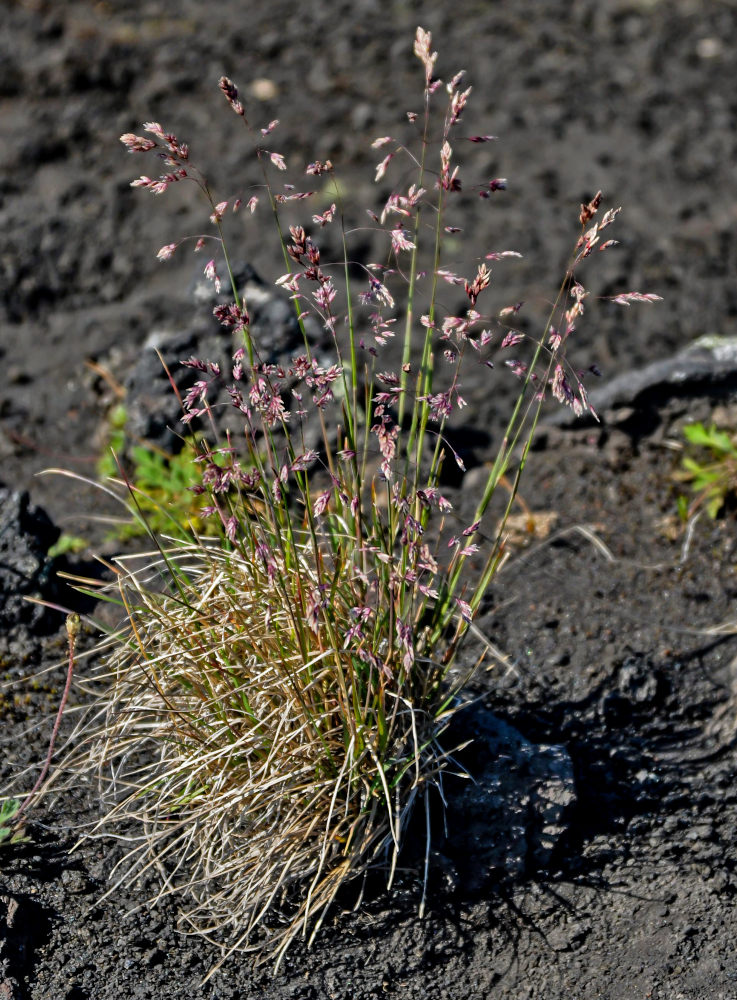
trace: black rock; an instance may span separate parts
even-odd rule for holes
[[[30,504],[28,492],[17,492],[0,485],[0,633],[4,633],[19,625],[38,627],[46,616],[46,609],[25,600],[27,596],[52,597],[54,590],[52,571],[53,560],[48,557],[48,549],[58,539],[60,532],[42,509]]]
[[[182,397],[200,378],[209,381],[212,377],[181,363],[193,358],[205,362],[215,362],[219,367],[223,377],[211,381],[207,399],[225,426],[232,409],[227,387],[231,380],[233,354],[242,344],[241,338],[223,327],[213,315],[214,307],[232,302],[229,283],[220,267],[223,286],[219,294],[212,283],[198,272],[189,289],[194,309],[190,324],[185,331],[154,330],[150,332],[136,362],[124,380],[127,417],[126,431],[132,443],[145,441],[170,454],[179,452],[188,433],[201,427],[197,421],[187,425],[181,423],[182,412],[177,393]],[[284,294],[266,284],[249,264],[240,263],[233,270],[236,286],[249,311],[251,333],[259,361],[265,364],[279,364],[288,370],[293,357],[304,352],[304,342],[293,305]],[[314,322],[307,321],[306,330],[311,346],[319,350],[319,332]],[[241,418],[231,423],[235,428],[242,425]]]
[[[126,431],[132,443],[146,441],[171,454],[177,453],[182,447],[181,437],[185,432],[185,426],[181,423],[182,409],[176,393],[183,397],[201,376],[200,372],[181,364],[193,356],[221,363],[225,352],[222,345],[205,344],[205,338],[192,331],[173,333],[166,331],[153,331],[146,340],[136,363],[124,381],[126,406]]]
[[[12,973],[16,971],[16,955],[17,949],[13,947],[19,906],[18,901],[10,896],[0,895],[0,999],[5,1000],[21,1000],[22,994],[19,982]]]
[[[604,424],[642,431],[657,423],[655,412],[670,399],[699,396],[722,398],[732,395],[737,391],[737,337],[705,336],[698,339],[671,357],[619,375],[598,389],[589,388],[590,403]],[[561,408],[545,420],[545,424],[562,427],[578,427],[594,423],[594,418],[588,412],[577,418],[570,408]]]
[[[441,850],[453,863],[466,890],[480,891],[489,883],[532,874],[549,866],[554,848],[567,827],[567,817],[577,798],[572,761],[564,746],[532,743],[511,725],[476,705],[459,711],[449,731],[448,739],[473,740],[460,756],[460,762],[468,770],[469,779],[452,781],[447,785],[448,813],[448,836]]]
[[[246,305],[250,319],[250,331],[257,354],[261,363],[288,365],[293,356],[304,352],[304,342],[294,305],[283,291],[266,283],[251,265],[245,262],[239,262],[233,265],[233,278],[242,301]],[[219,269],[222,280],[221,292],[217,293],[212,283],[199,272],[193,281],[190,290],[194,304],[217,329],[221,329],[212,314],[214,307],[232,302],[233,298],[229,281],[222,265]],[[315,321],[310,317],[305,319],[305,328],[310,342],[314,345],[320,338],[320,331]]]

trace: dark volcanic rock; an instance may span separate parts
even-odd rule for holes
[[[177,396],[177,392],[183,397],[199,378],[197,370],[181,365],[182,361],[200,353],[205,346],[202,338],[196,332],[174,333],[166,331],[153,331],[144,344],[137,361],[124,382],[126,406],[126,431],[133,441],[145,440],[171,454],[181,450],[184,427],[181,423],[182,409]],[[215,353],[209,344],[208,359],[220,361],[224,353],[220,344]]]
[[[30,504],[28,493],[0,487],[0,632],[5,632],[18,625],[39,626],[45,617],[45,609],[24,600],[28,596],[50,596],[53,588],[50,577],[52,562],[47,555],[49,547],[58,539],[60,532],[42,509]]]
[[[245,262],[239,262],[233,266],[233,277],[242,301],[247,307],[250,319],[250,331],[256,351],[262,363],[287,365],[294,354],[303,353],[303,339],[294,305],[282,292],[266,283],[252,266]],[[203,321],[221,329],[211,313],[216,306],[232,302],[231,288],[223,267],[219,269],[223,279],[221,292],[217,293],[212,283],[198,270],[190,289],[194,304],[203,315]],[[313,343],[321,337],[320,330],[314,319],[307,317],[305,323],[307,336]]]
[[[637,411],[651,411],[663,406],[669,399],[681,397],[706,396],[721,398],[734,394],[737,389],[737,337],[718,337],[704,336],[671,357],[656,361],[639,369],[622,373],[600,388],[588,393],[591,405],[604,423],[615,425],[630,424]],[[566,408],[558,411],[544,422],[565,427],[593,423],[594,419],[589,412],[577,418],[572,410]]]
[[[194,308],[190,327],[183,331],[151,330],[132,368],[123,380],[127,414],[127,432],[133,441],[145,441],[170,453],[178,453],[188,429],[181,421],[182,412],[177,393],[182,397],[200,379],[211,377],[181,363],[192,358],[218,364],[223,376],[211,382],[207,399],[227,428],[232,403],[226,387],[230,382],[233,354],[242,344],[212,316],[214,307],[232,302],[229,283],[224,277],[222,291],[217,293],[212,283],[203,277],[199,270],[189,289]],[[293,357],[304,352],[304,342],[293,305],[286,297],[266,284],[249,264],[241,263],[233,267],[234,279],[242,299],[247,305],[251,322],[250,329],[258,360],[264,364],[278,364],[287,370]],[[306,322],[306,332],[312,347],[319,347],[319,330],[314,322]]]
[[[17,934],[16,928],[19,905],[15,898],[8,896],[0,895],[0,1000],[21,1000],[22,994],[20,986],[16,978],[13,974],[16,970],[19,947],[19,942],[15,941]]]
[[[449,796],[452,821],[443,852],[453,861],[466,888],[474,892],[506,877],[522,877],[548,867],[554,846],[566,829],[566,815],[577,799],[571,758],[563,745],[532,744],[518,730],[489,711],[473,707],[461,711],[455,724],[462,728],[464,738],[474,740],[462,757],[470,778],[465,786],[452,788]]]

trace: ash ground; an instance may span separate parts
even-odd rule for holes
[[[591,302],[575,347],[576,364],[598,364],[605,379],[671,355],[702,334],[734,335],[737,201],[732,173],[735,156],[737,10],[728,2],[457,3],[452,6],[361,2],[306,9],[294,3],[36,3],[6,4],[0,54],[0,300],[0,453],[4,483],[27,490],[65,531],[95,532],[82,518],[96,500],[73,482],[34,475],[50,465],[90,473],[98,453],[107,388],[85,363],[130,365],[153,328],[182,329],[190,322],[193,257],[157,264],[157,248],[203,226],[203,215],[184,200],[155,203],[127,186],[141,162],[126,156],[116,137],[157,119],[187,140],[225,198],[243,167],[243,142],[215,84],[225,72],[246,92],[255,79],[265,100],[248,97],[260,124],[279,116],[278,148],[295,167],[320,156],[336,163],[357,219],[378,202],[369,142],[419,107],[421,76],[410,46],[418,22],[433,31],[443,76],[465,67],[474,90],[465,128],[501,137],[469,160],[468,177],[507,176],[510,188],[490,204],[470,195],[460,203],[461,259],[509,248],[526,254],[521,264],[495,268],[497,307],[524,299],[533,322],[553,295],[577,228],[578,205],[602,188],[611,205],[624,205],[615,236],[624,244],[586,277],[596,296],[637,289],[659,293],[665,302],[636,311]],[[551,536],[521,549],[495,583],[479,624],[512,663],[478,675],[474,691],[534,743],[565,745],[574,763],[578,800],[549,868],[508,885],[471,893],[438,871],[427,917],[417,920],[417,880],[409,871],[392,897],[376,891],[360,914],[336,912],[311,951],[297,947],[279,976],[233,959],[203,988],[198,986],[213,956],[199,943],[176,935],[173,902],[121,919],[146,897],[135,887],[98,904],[109,862],[104,845],[68,856],[69,825],[82,803],[62,800],[29,844],[0,855],[0,929],[5,993],[18,998],[362,998],[714,998],[737,998],[737,961],[734,954],[737,813],[734,639],[712,628],[735,617],[735,520],[699,521],[688,546],[667,532],[675,501],[671,475],[678,458],[670,447],[686,420],[733,417],[734,389],[722,384],[717,393],[673,394],[611,414],[604,428],[548,429],[532,457],[522,496],[535,511],[557,513]],[[463,435],[478,442],[459,496],[470,494],[477,468],[492,457],[500,418],[514,387],[499,369],[469,381]],[[59,668],[21,704],[4,704],[3,736],[18,734],[8,765],[42,758],[63,668]],[[2,664],[13,676],[51,665],[64,654],[60,640],[27,635]],[[264,248],[261,230],[244,225],[240,251],[270,280],[281,272],[278,251]]]

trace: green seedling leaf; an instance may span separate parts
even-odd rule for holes
[[[24,827],[14,828],[12,822],[20,808],[20,802],[15,799],[10,799],[0,803],[0,846],[10,844],[25,842],[29,840],[25,835]]]
[[[707,505],[707,513],[711,519],[716,519],[716,518],[724,505],[724,498],[720,493],[711,498]]]
[[[76,554],[85,550],[88,545],[88,541],[81,537],[63,533],[55,544],[50,547],[48,551],[48,557],[55,558],[70,554]]]
[[[692,444],[702,446],[708,446],[710,442],[708,431],[701,422],[687,425],[683,429],[683,434],[687,441]]]
[[[683,431],[684,436],[689,443],[708,448],[723,455],[737,455],[737,450],[726,432],[720,431],[713,425],[707,429],[701,422],[685,426]]]
[[[682,458],[681,469],[676,475],[679,480],[688,483],[694,495],[693,501],[689,505],[685,498],[678,498],[678,514],[685,520],[700,506],[704,505],[710,518],[715,519],[723,510],[728,496],[737,494],[737,447],[728,432],[718,429],[713,424],[708,428],[698,422],[684,427],[683,434],[688,444],[708,453],[708,458],[702,460],[698,454],[688,453]]]

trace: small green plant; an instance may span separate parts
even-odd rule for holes
[[[24,842],[30,839],[25,836],[25,831],[22,825],[18,827],[15,825],[14,821],[21,808],[21,802],[16,799],[7,799],[0,802],[0,848],[4,845]]]
[[[192,490],[201,483],[201,475],[196,460],[197,454],[195,442],[189,442],[182,451],[176,454],[165,453],[149,445],[134,445],[130,450],[132,470],[129,487],[135,497],[135,504],[129,505],[132,517],[114,528],[113,535],[120,540],[147,535],[151,533],[189,538],[193,530],[200,535],[218,534],[218,528],[203,513],[208,499]]]
[[[109,537],[119,540],[143,537],[150,534],[162,534],[187,539],[192,531],[200,535],[217,534],[218,529],[203,513],[208,499],[194,490],[201,482],[201,474],[197,461],[199,436],[193,435],[187,439],[178,453],[170,453],[145,440],[131,445],[128,434],[128,414],[124,403],[118,403],[109,411],[107,441],[103,454],[97,464],[97,474],[102,479],[120,480],[122,474],[129,493],[128,511],[131,516],[114,525]]]
[[[713,424],[707,428],[701,421],[684,426],[683,434],[690,449],[681,461],[681,468],[676,474],[677,479],[688,484],[694,496],[690,503],[686,496],[678,496],[678,513],[685,522],[701,507],[705,508],[709,517],[715,519],[724,508],[729,498],[737,494],[737,438],[724,430],[720,430]]]
[[[379,861],[393,873],[414,806],[422,801],[427,819],[426,867],[430,856],[430,794],[441,787],[448,754],[440,739],[471,669],[450,671],[503,555],[504,532],[544,399],[550,395],[579,414],[589,407],[583,374],[570,367],[565,353],[589,295],[577,277],[587,257],[616,243],[599,237],[620,212],[611,208],[595,223],[602,193],[580,207],[580,231],[546,324],[532,337],[514,326],[520,304],[483,310],[495,267],[520,254],[486,248],[471,278],[456,274],[445,253],[453,202],[467,190],[478,206],[507,187],[502,177],[463,187],[455,147],[488,142],[494,137],[457,134],[469,93],[459,72],[443,87],[436,74],[430,34],[418,28],[414,48],[424,73],[423,108],[401,124],[406,136],[378,138],[377,183],[402,162],[398,185],[369,218],[387,248],[382,264],[353,261],[340,188],[331,161],[309,163],[305,174],[332,188],[334,201],[305,227],[282,225],[282,206],[312,193],[274,182],[287,165],[282,155],[266,147],[279,122],[253,129],[232,80],[221,79],[220,90],[252,141],[262,187],[218,202],[185,145],[154,121],[120,138],[131,153],[154,155],[167,171],[156,178],[141,175],[132,185],[160,195],[175,183],[190,182],[206,198],[212,231],[193,240],[197,252],[210,242],[216,249],[203,270],[219,292],[222,274],[229,277],[233,300],[214,313],[234,339],[231,372],[208,360],[188,359],[199,378],[184,400],[184,422],[197,418],[218,429],[208,394],[225,381],[244,433],[219,446],[199,440],[194,496],[207,498],[203,513],[218,529],[217,537],[164,538],[151,529],[153,552],[118,560],[116,587],[127,617],[104,672],[111,676],[91,711],[98,725],[81,724],[82,750],[67,762],[73,773],[101,775],[108,810],[96,832],[120,828],[130,848],[119,879],[153,865],[162,873],[162,893],[177,892],[190,902],[183,921],[227,949],[270,951],[279,961],[296,934],[316,929],[340,887]],[[263,360],[251,335],[248,303],[234,282],[225,232],[226,212],[257,208],[261,198],[276,227],[286,270],[275,282],[292,296],[300,324],[312,312],[333,343],[333,358],[315,357],[303,325],[304,346],[288,366]],[[470,519],[458,523],[441,485],[444,462],[464,464],[446,437],[450,419],[463,408],[462,373],[473,364],[490,380],[493,355],[521,386],[500,447]],[[142,482],[161,484],[164,467],[141,455],[130,499],[144,520]],[[337,227],[344,254],[339,262],[324,261],[316,239],[325,226]],[[613,298],[615,302],[652,301],[658,297],[631,292]],[[157,257],[166,261],[184,241],[163,246]]]
[[[73,555],[84,551],[88,547],[89,543],[86,538],[66,533],[62,533],[58,540],[48,549],[48,557],[54,559],[66,555]]]

